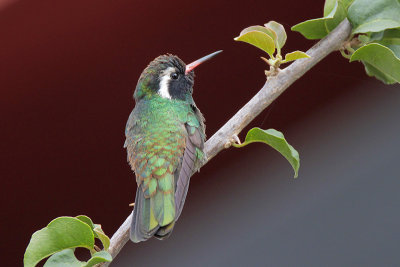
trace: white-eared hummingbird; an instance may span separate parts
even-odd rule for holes
[[[127,150],[129,164],[136,175],[137,189],[130,233],[130,237],[133,242],[138,242],[146,240],[153,236],[163,239],[170,235],[182,211],[188,190],[191,175],[199,169],[206,157],[204,152],[205,132],[204,118],[192,98],[194,78],[194,68],[223,51],[217,51],[187,65],[176,56],[168,54],[157,57],[143,71],[138,81],[134,94],[136,104],[128,119],[125,132],[126,137],[125,146]]]

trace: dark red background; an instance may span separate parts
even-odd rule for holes
[[[87,214],[111,236],[130,212],[129,203],[133,202],[135,189],[134,177],[126,161],[126,153],[123,148],[125,123],[134,104],[132,94],[140,73],[153,58],[164,53],[177,54],[187,63],[216,50],[223,49],[223,53],[197,70],[194,97],[207,120],[207,133],[209,137],[259,90],[265,80],[263,70],[267,66],[258,58],[263,55],[261,51],[233,40],[243,28],[275,20],[283,24],[288,32],[288,42],[283,51],[306,50],[315,43],[289,30],[291,26],[305,19],[321,16],[323,1],[208,1],[163,1],[91,0],[85,1],[21,0],[0,9],[0,161],[2,220],[1,225],[3,253],[2,263],[5,267],[21,265],[23,254],[32,233],[46,225],[56,216]],[[252,125],[285,131],[287,126],[350,91],[351,86],[368,79],[358,63],[349,64],[335,52],[292,86],[272,107],[257,118]],[[212,160],[194,180],[206,181],[209,174],[240,156],[240,152],[230,149]],[[295,143],[295,133],[289,132],[285,135]],[[195,183],[190,189],[196,191]]]

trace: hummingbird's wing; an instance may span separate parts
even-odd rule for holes
[[[188,121],[185,125],[187,132],[185,151],[182,160],[180,168],[178,168],[175,174],[176,179],[175,198],[175,221],[178,219],[182,211],[185,201],[189,185],[190,179],[193,173],[199,169],[202,163],[206,157],[203,151],[204,147],[205,137],[205,133],[204,118],[200,112],[197,107],[193,106],[194,113],[193,116],[189,115],[188,117]]]

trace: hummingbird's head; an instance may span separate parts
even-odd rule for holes
[[[138,101],[143,98],[147,98],[160,97],[168,99],[181,100],[186,101],[190,99],[193,92],[194,74],[193,69],[199,65],[222,51],[218,51],[193,62],[193,63],[187,65],[177,56],[169,54],[163,55],[158,57],[151,62],[142,73],[139,79],[134,96],[137,102]]]

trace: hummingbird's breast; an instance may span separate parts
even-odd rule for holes
[[[188,105],[182,101],[169,100],[160,98],[155,100],[149,101],[144,101],[143,103],[139,103],[135,108],[132,113],[134,113],[133,119],[134,121],[134,126],[138,131],[145,135],[150,132],[154,134],[157,133],[161,134],[166,131],[171,132],[178,132],[185,131],[184,124],[187,120],[189,105]]]

